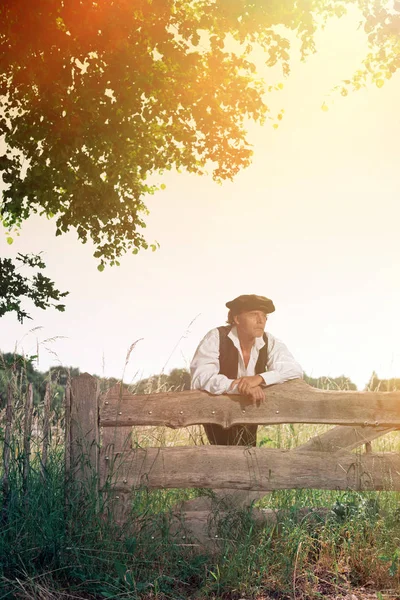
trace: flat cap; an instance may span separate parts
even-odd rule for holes
[[[268,314],[275,311],[275,307],[272,301],[268,298],[261,296],[252,294],[250,295],[242,295],[238,297],[233,300],[226,303],[226,307],[231,310],[234,315],[241,314],[239,313],[249,311],[256,310],[260,310]]]

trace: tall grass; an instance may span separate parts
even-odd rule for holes
[[[391,593],[392,597],[399,593],[400,523],[399,496],[396,492],[365,493],[310,490],[289,490],[270,493],[258,503],[259,507],[279,511],[274,524],[261,523],[252,507],[238,509],[225,503],[210,490],[157,490],[139,489],[134,492],[128,521],[122,526],[115,523],[110,512],[107,497],[97,495],[95,474],[86,486],[80,487],[65,479],[62,414],[53,415],[48,461],[44,473],[41,462],[41,425],[43,404],[36,405],[29,476],[25,486],[23,480],[22,415],[24,387],[15,388],[15,410],[12,436],[8,497],[1,496],[0,561],[0,600],[7,598],[37,599],[68,598],[229,598],[253,597],[308,598],[339,597],[354,587],[365,587]],[[216,543],[207,549],[194,545],[183,523],[177,525],[176,504],[196,495],[206,495],[211,501],[210,527]],[[282,425],[260,428],[259,443],[267,447],[290,448],[297,446],[323,430],[322,426]],[[133,434],[135,445],[144,446],[204,443],[200,427],[173,432],[162,428],[135,428]],[[399,450],[397,435],[392,434],[373,443],[376,449]],[[308,512],[306,508],[325,509]]]

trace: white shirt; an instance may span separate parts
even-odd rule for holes
[[[191,389],[201,389],[215,395],[227,393],[233,381],[224,375],[219,374],[220,365],[219,360],[219,330],[215,328],[208,332],[198,346],[190,366],[192,380]],[[266,333],[268,340],[268,355],[266,367],[266,372],[259,374],[264,380],[266,386],[281,383],[291,379],[301,378],[303,374],[302,369],[284,344],[270,333]],[[256,338],[250,354],[250,359],[246,369],[236,327],[234,325],[228,334],[238,351],[238,377],[255,375],[255,368],[260,350],[265,344],[263,337]],[[236,385],[233,389],[228,392],[231,394],[238,394]]]

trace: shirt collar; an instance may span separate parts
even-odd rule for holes
[[[237,332],[237,328],[234,324],[228,334],[228,336],[232,341],[236,348],[241,351],[240,343]],[[265,342],[263,338],[263,336],[255,338],[255,342],[253,346],[253,348],[255,348],[259,351],[261,348],[265,346]]]

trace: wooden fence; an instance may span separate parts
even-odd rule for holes
[[[400,392],[324,391],[310,387],[300,379],[266,388],[264,401],[255,405],[247,398],[233,395],[213,396],[201,391],[187,391],[134,396],[121,386],[115,386],[102,396],[98,393],[96,380],[86,373],[73,381],[67,397],[66,430],[66,467],[82,481],[92,473],[98,474],[99,492],[111,486],[116,512],[120,517],[129,506],[132,490],[142,486],[150,488],[210,488],[216,490],[250,490],[266,493],[274,490],[300,488],[312,488],[336,490],[400,490],[400,453],[372,453],[370,441],[400,428]],[[132,448],[132,426],[165,426],[175,429],[198,424],[218,424],[224,427],[241,424],[275,425],[284,423],[332,424],[336,426],[324,434],[311,439],[302,446],[289,450],[232,446],[204,446]],[[89,458],[83,463],[82,454]]]

